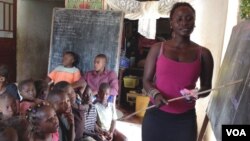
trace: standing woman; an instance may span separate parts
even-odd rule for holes
[[[213,71],[213,60],[210,50],[195,43],[190,40],[190,34],[192,33],[195,26],[195,10],[189,3],[179,2],[174,5],[170,13],[170,24],[172,31],[172,39],[154,45],[151,49],[147,57],[144,72],[143,84],[145,89],[151,98],[151,103],[156,105],[158,108],[151,109],[146,112],[142,126],[142,141],[196,141],[197,135],[197,128],[195,108],[195,99],[202,97],[206,97],[209,93],[196,97],[197,91],[192,90],[196,87],[196,83],[199,77],[200,79],[200,91],[209,90],[211,86]],[[184,95],[185,94],[190,94],[194,96],[186,99],[168,103],[167,100]]]

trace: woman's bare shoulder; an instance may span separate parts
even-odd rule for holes
[[[195,47],[197,47],[201,49],[201,54],[203,58],[211,60],[213,58],[212,55],[211,50],[210,52],[209,48],[202,46],[198,44],[194,43],[195,45]]]
[[[163,42],[159,42],[151,46],[149,54],[151,55],[149,56],[153,55],[151,56],[157,56],[159,53],[161,46],[165,43]]]
[[[194,47],[199,48],[201,49],[202,53],[211,53],[209,49],[206,47],[200,45],[194,42],[192,42]]]

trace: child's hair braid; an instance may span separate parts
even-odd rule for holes
[[[36,128],[39,124],[39,121],[42,119],[36,114],[40,111],[44,108],[44,107],[49,106],[51,105],[47,102],[43,101],[43,102],[36,104],[28,109],[26,114],[26,118],[29,123],[30,123],[30,128],[28,129],[32,132],[37,132],[36,129]]]

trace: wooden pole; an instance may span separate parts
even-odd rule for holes
[[[198,137],[198,140],[196,141],[202,141],[203,138],[208,124],[209,119],[207,115],[207,113],[204,118],[203,122],[200,133]]]
[[[238,79],[240,80],[236,80],[220,86],[215,88],[203,91],[197,93],[197,95],[201,95],[209,92],[217,90],[230,86],[240,83],[245,79]],[[151,105],[153,106],[150,106],[144,109],[142,109],[131,114],[127,116],[123,117],[119,119],[116,120],[124,120],[128,119],[137,114],[144,111],[151,109],[156,107],[156,105]],[[171,99],[168,100],[168,103],[183,99],[187,98],[185,97],[190,95],[188,95],[184,96],[183,96]]]

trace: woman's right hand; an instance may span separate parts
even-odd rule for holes
[[[164,105],[168,105],[168,101],[159,93],[160,94],[156,94],[154,98],[154,104],[155,104],[157,108],[159,108]]]

